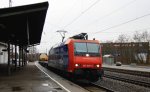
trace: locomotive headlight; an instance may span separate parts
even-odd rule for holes
[[[86,54],[86,57],[89,57],[89,54]]]
[[[76,67],[80,66],[78,65],[80,64],[75,64]]]
[[[97,68],[101,67],[99,66],[101,65],[96,65]]]

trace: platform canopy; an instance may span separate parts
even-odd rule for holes
[[[43,2],[41,3],[31,4],[29,5],[19,6],[7,8],[4,8],[0,9],[0,42],[10,42],[11,44],[15,44],[24,46],[28,46],[38,44],[40,43],[42,33],[45,20],[48,7],[48,2]]]

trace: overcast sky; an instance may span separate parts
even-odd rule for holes
[[[41,45],[37,46],[40,51],[41,52],[45,52],[49,50],[51,46],[59,42],[61,42],[61,37],[57,30],[63,30],[67,31],[66,36],[66,38],[79,33],[84,32],[88,33],[89,37],[89,39],[95,38],[98,40],[103,42],[108,40],[115,41],[120,34],[126,34],[130,36],[132,36],[135,31],[139,31],[141,32],[145,30],[149,31],[150,33],[150,0],[48,0],[49,4],[49,8],[48,9],[44,27],[41,41]],[[45,1],[47,0],[12,0],[12,6],[17,6],[41,2]],[[0,0],[0,6],[1,8],[10,6],[9,5],[9,0]]]

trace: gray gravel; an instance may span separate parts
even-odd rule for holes
[[[150,88],[148,88],[136,85],[124,82],[111,79],[103,77],[105,78],[101,81],[96,82],[97,85],[103,86],[113,90],[116,92],[150,92]]]
[[[139,76],[126,74],[113,72],[107,71],[105,71],[105,74],[110,75],[112,75],[118,77],[125,78],[133,80],[137,80],[143,82],[150,83],[150,78],[146,77]]]

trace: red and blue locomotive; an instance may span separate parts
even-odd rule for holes
[[[103,74],[102,65],[102,53],[99,41],[95,40],[87,40],[87,35],[86,33],[82,33],[78,35],[76,35],[50,49],[49,54],[48,66],[52,67],[59,70],[64,73],[69,77],[80,79],[86,79],[92,81],[98,81],[100,77],[101,78]]]

